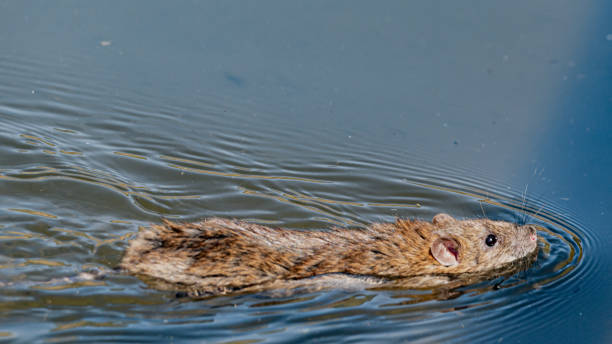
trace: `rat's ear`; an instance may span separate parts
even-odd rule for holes
[[[442,265],[447,266],[456,266],[459,262],[459,256],[460,246],[456,240],[449,238],[438,238],[434,240],[430,248],[431,255]]]
[[[455,223],[456,221],[454,218],[449,215],[444,213],[441,213],[434,216],[432,222],[437,225],[449,225]]]

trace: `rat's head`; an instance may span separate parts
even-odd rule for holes
[[[531,225],[519,226],[512,223],[485,219],[473,220],[457,220],[446,214],[438,214],[433,219],[433,223],[436,229],[432,231],[430,250],[432,257],[441,265],[449,268],[449,272],[476,272],[494,269],[534,253],[537,247],[537,236],[535,227]]]

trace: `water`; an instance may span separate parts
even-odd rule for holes
[[[117,2],[89,3],[0,2],[0,285],[0,341],[9,342],[318,342],[606,342],[612,340],[610,225],[610,137],[612,30],[608,23],[611,6],[601,0],[588,3],[560,2],[455,5],[430,0],[421,4],[349,2],[273,2],[209,3]],[[485,217],[516,222],[526,221],[540,225],[540,252],[535,266],[510,278],[484,282],[447,293],[439,290],[335,290],[282,297],[255,294],[194,300],[151,289],[135,277],[113,274],[100,281],[84,281],[72,278],[83,271],[112,269],[119,261],[129,239],[142,227],[163,217],[187,221],[213,216],[245,219],[277,226],[315,230],[332,226],[360,226],[401,216],[428,219],[442,211],[461,218]]]

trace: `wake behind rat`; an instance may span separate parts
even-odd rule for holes
[[[534,261],[537,251],[537,236],[535,227],[530,225],[520,226],[512,223],[485,219],[457,220],[446,214],[437,214],[431,222],[399,219],[392,223],[375,223],[364,229],[333,228],[326,231],[306,231],[274,228],[240,221],[212,218],[196,223],[179,223],[168,221],[143,229],[130,244],[120,264],[121,269],[140,276],[147,282],[160,289],[181,291],[193,296],[218,295],[240,292],[256,292],[270,290],[316,290],[324,288],[375,287],[430,288],[440,286],[454,287],[515,272],[526,268]]]

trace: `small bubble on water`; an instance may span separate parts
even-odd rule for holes
[[[606,36],[606,40],[611,41],[612,41],[612,32],[611,34],[607,34]]]

